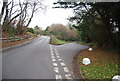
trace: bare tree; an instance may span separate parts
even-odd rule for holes
[[[30,23],[33,17],[35,12],[41,9],[45,9],[47,7],[42,4],[42,0],[31,1],[29,0],[23,1],[23,2],[20,0],[16,2],[14,1],[16,0],[12,0],[8,2],[8,0],[6,0],[6,2],[3,1],[3,4],[2,9],[0,15],[0,20],[2,27],[3,31],[6,31],[11,24],[12,23],[16,20],[18,21],[14,24],[18,23],[17,24],[16,26],[21,27],[25,27],[21,29],[24,29],[29,26]],[[2,23],[1,21],[2,19]]]
[[[5,11],[6,5],[7,7],[8,0],[4,1],[3,0],[3,4],[2,9],[0,15],[0,23],[1,21],[1,20]]]
[[[27,21],[26,27],[29,25],[34,15],[34,13],[40,9],[44,9],[45,11],[46,6],[42,4],[42,0],[36,0],[28,3],[30,3],[31,11],[32,9],[31,14],[31,15],[29,19],[28,18],[28,23]]]

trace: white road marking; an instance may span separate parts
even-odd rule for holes
[[[56,55],[52,55],[50,56],[54,58],[55,56]]]
[[[51,56],[52,59],[56,58],[54,57],[56,56]]]
[[[62,61],[64,61],[60,58],[57,60]]]
[[[56,54],[58,54],[58,51],[55,49]]]
[[[60,54],[56,53],[57,56]]]
[[[53,66],[58,66],[57,63],[53,63]]]
[[[57,58],[60,58],[60,56],[57,56]]]
[[[54,62],[57,60],[55,58],[55,54],[53,53],[53,49],[51,45],[50,44],[51,57],[53,62],[54,70],[56,73],[55,77],[57,78],[55,79],[62,79],[62,77],[59,73],[59,69],[58,66],[57,68],[58,64]],[[66,66],[64,62],[63,61],[65,60],[61,59],[61,57],[59,55],[58,51],[55,49],[54,48],[56,55],[57,59],[60,61],[62,62],[60,63],[62,67],[63,65],[63,68],[64,72],[68,73],[69,71],[67,67],[64,66]],[[69,74],[65,74],[66,79],[72,79],[72,76]]]
[[[58,51],[56,49],[53,50]]]
[[[52,55],[53,53],[52,46],[50,44],[50,49]]]
[[[62,76],[60,75],[56,75],[56,79],[62,79]]]
[[[69,74],[65,74],[65,77],[68,79],[72,79],[71,75]]]
[[[51,53],[51,55],[56,55],[52,53]]]
[[[56,56],[59,56],[57,53]]]
[[[65,72],[69,72],[68,68],[67,67],[63,67],[63,68]]]
[[[52,48],[51,50],[51,54],[53,54]]]
[[[58,67],[54,67],[54,71],[57,73],[59,73],[59,68]]]
[[[55,60],[57,59],[52,59],[53,62],[57,61]]]
[[[66,66],[64,62],[61,62],[61,66]]]

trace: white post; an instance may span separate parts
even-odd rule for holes
[[[120,81],[120,75],[115,75],[112,79],[112,81]]]
[[[86,65],[90,64],[90,59],[88,58],[84,58],[82,62],[85,66]]]

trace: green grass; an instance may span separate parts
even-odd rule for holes
[[[51,36],[51,40],[50,43],[55,45],[59,45],[69,43],[61,40],[60,40],[53,36]]]
[[[80,65],[80,69],[82,73],[83,76],[87,79],[89,80],[87,81],[92,81],[94,79],[100,80],[107,79],[107,81],[112,81],[112,77],[116,75],[120,75],[120,68],[118,66],[118,54],[108,53],[110,52],[104,52],[100,50],[95,50],[91,52],[90,53],[87,49],[86,51],[83,51],[80,55],[78,59],[77,59]],[[91,62],[91,64],[87,66],[83,65],[82,63],[82,59],[86,57],[89,58],[90,58]]]

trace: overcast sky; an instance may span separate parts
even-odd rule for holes
[[[66,25],[67,25],[68,21],[67,19],[68,17],[73,15],[73,13],[72,9],[53,9],[52,7],[54,6],[53,3],[54,2],[57,0],[51,0],[47,1],[49,0],[44,0],[44,4],[47,5],[47,10],[45,12],[43,11],[42,10],[34,14],[34,16],[29,26],[30,27],[35,27],[37,25],[43,29],[47,28],[45,27],[52,25],[50,24],[60,23]]]
[[[32,28],[36,26],[37,25],[43,29],[47,28],[45,27],[52,25],[50,24],[60,23],[66,25],[67,25],[68,21],[67,19],[68,17],[73,15],[73,10],[71,9],[55,9],[51,8],[55,5],[52,4],[58,0],[43,0],[45,5],[47,6],[47,8],[45,12],[43,11],[42,10],[34,14],[34,16],[29,26],[29,27],[33,27]],[[1,8],[3,6],[0,6],[0,10]],[[0,0],[1,3],[3,1],[1,0]]]
[[[43,0],[44,5],[46,5],[47,6],[46,11],[40,10],[40,11],[35,13],[31,22],[29,26],[30,27],[34,28],[37,24],[40,28],[41,26],[41,29],[45,29],[46,27],[52,25],[50,24],[54,24],[58,23],[61,24],[59,23],[66,25],[67,25],[68,21],[67,19],[68,17],[73,15],[73,13],[72,9],[58,9],[53,8],[51,7],[56,6],[52,4],[58,0]],[[0,5],[2,5],[2,0],[0,0]],[[3,6],[0,6],[0,10],[2,7]],[[15,0],[13,1],[17,1],[19,0]]]

